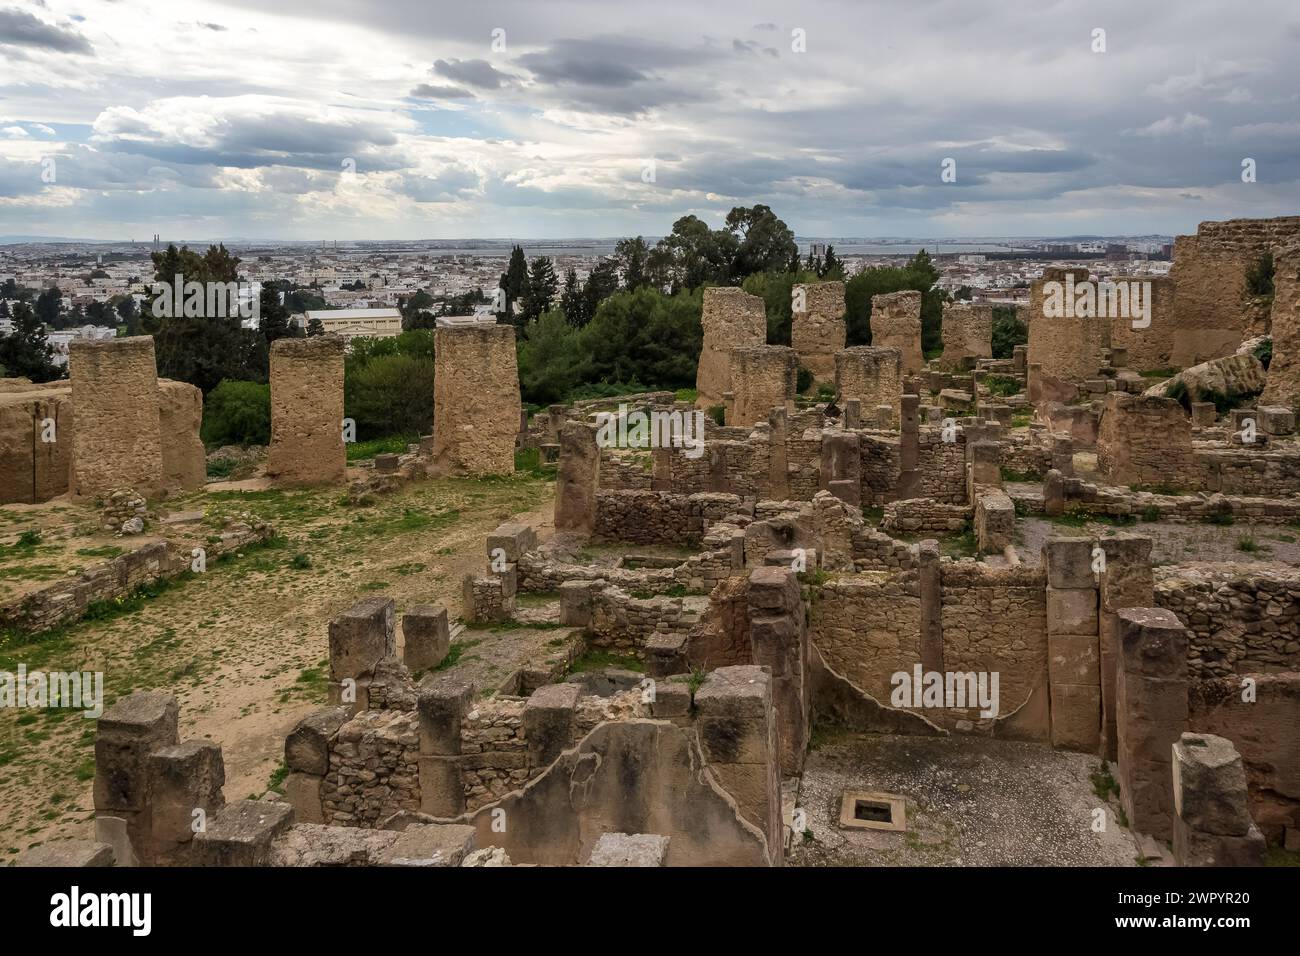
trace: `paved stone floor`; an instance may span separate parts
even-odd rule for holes
[[[797,806],[805,811],[809,835],[795,835],[791,865],[1112,866],[1135,865],[1139,854],[1134,836],[1116,820],[1117,801],[1104,802],[1095,794],[1090,775],[1101,767],[1098,757],[1057,751],[1041,745],[964,736],[932,738],[818,733],[798,791]],[[907,831],[846,830],[839,826],[841,794],[846,790],[880,791],[906,797]],[[1105,808],[1105,831],[1094,831],[1097,808]]]

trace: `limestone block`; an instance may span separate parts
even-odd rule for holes
[[[178,744],[178,706],[174,696],[163,691],[138,691],[119,699],[102,714],[97,723],[95,750],[96,773],[94,783],[94,803],[97,811],[137,811],[143,808],[148,795],[148,779],[145,770],[145,762],[149,752]]]
[[[287,736],[285,743],[285,763],[289,770],[306,774],[322,776],[329,772],[329,751],[331,742],[342,725],[350,718],[350,707],[343,706],[324,709],[304,717]]]
[[[267,864],[273,841],[288,830],[293,821],[293,809],[288,803],[268,801],[242,800],[227,805],[210,821],[205,832],[197,833],[193,840],[193,864],[199,866],[262,866]]]
[[[404,641],[403,660],[411,672],[417,673],[435,668],[445,659],[450,647],[450,634],[447,609],[440,605],[421,605],[412,608],[403,615],[402,626]]]
[[[114,865],[113,847],[106,843],[77,839],[50,842],[25,850],[15,858],[13,865],[19,867],[60,867],[93,868],[110,867]]]
[[[575,711],[581,691],[580,685],[564,683],[543,686],[532,694],[525,705],[523,720],[528,749],[528,767],[533,768],[545,767],[573,743],[575,728]]]
[[[73,407],[79,410],[73,436],[71,492],[77,497],[98,497],[119,488],[129,488],[147,494],[165,486],[160,424],[159,393],[153,340],[150,335],[102,340],[72,340],[69,344],[69,364]]]
[[[1229,836],[1245,836],[1253,825],[1247,802],[1247,780],[1241,757],[1229,740],[1210,734],[1184,733],[1173,748],[1173,787],[1175,812],[1188,827],[1207,833]]]
[[[383,657],[395,655],[394,600],[377,596],[363,600],[331,621],[329,627],[331,678],[336,681],[369,675]]]
[[[151,837],[148,853],[140,855],[146,864],[180,862],[172,855],[191,840],[194,832],[196,810],[203,811],[203,820],[211,819],[225,804],[223,789],[225,778],[221,746],[210,740],[191,740],[151,752],[146,761],[150,790],[150,815]]]
[[[339,336],[323,335],[303,338],[281,338],[272,343],[270,355],[270,377],[272,412],[272,428],[266,468],[267,477],[284,486],[305,486],[343,482],[346,471],[346,454],[343,437],[344,342]]]
[[[647,834],[603,833],[597,841],[585,865],[591,867],[662,867],[670,837]]]
[[[420,685],[417,705],[419,714],[420,754],[451,755],[461,753],[461,722],[474,693],[472,685],[449,676],[440,676],[426,679]]]

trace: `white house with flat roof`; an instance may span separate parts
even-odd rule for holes
[[[356,308],[352,309],[310,310],[305,311],[304,326],[314,319],[319,319],[326,333],[341,335],[344,339],[360,338],[378,338],[395,337],[402,332],[402,316],[397,308],[367,309]]]

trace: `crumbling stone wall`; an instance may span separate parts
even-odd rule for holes
[[[1245,673],[1300,672],[1300,569],[1276,564],[1231,564],[1223,565],[1185,565],[1155,568],[1155,604],[1176,614],[1189,630],[1189,678],[1194,681]]]
[[[1300,408],[1300,239],[1286,244],[1275,252],[1274,298],[1271,310],[1270,329],[1273,346],[1273,355],[1269,366],[1267,383],[1259,401],[1260,405],[1278,405],[1293,409]]]
[[[992,358],[992,305],[965,303],[948,303],[943,306],[942,325],[943,352],[940,361],[941,367],[947,370],[957,372],[973,366],[974,360]]]
[[[845,347],[847,330],[845,319],[844,283],[839,281],[794,285],[792,294],[796,307],[802,299],[803,309],[795,308],[792,312],[791,343],[798,356],[799,364],[810,371],[818,381],[829,381],[836,375],[836,354]]]
[[[270,357],[272,424],[266,471],[267,476],[278,483],[289,486],[303,486],[341,482],[345,478],[346,456],[343,438],[344,341],[336,336],[325,335],[305,338],[281,338],[272,343]]]
[[[826,664],[881,704],[888,706],[892,689],[891,676],[900,670],[909,673],[920,660],[921,608],[919,581],[916,572],[896,574],[866,572],[832,578],[820,587],[812,604],[811,639]]]
[[[782,346],[762,346],[734,349],[730,353],[730,381],[733,398],[726,407],[726,421],[728,425],[751,425],[767,421],[773,407],[788,407],[796,393],[797,361],[794,349]]]
[[[483,475],[513,473],[516,440],[520,427],[521,404],[514,328],[508,324],[439,327],[435,331],[435,387],[431,474]]]
[[[1097,437],[1097,461],[1099,470],[1109,483],[1123,485],[1171,485],[1181,487],[1197,487],[1199,483],[1197,470],[1193,461],[1190,420],[1180,405],[1172,399],[1134,395],[1113,391],[1107,397]]]
[[[1170,276],[1174,283],[1174,305],[1178,330],[1171,363],[1180,368],[1232,353],[1245,338],[1266,331],[1251,306],[1246,287],[1246,273],[1265,252],[1275,252],[1300,232],[1300,216],[1265,219],[1244,219],[1200,223],[1196,235],[1176,237]]]
[[[419,744],[418,719],[414,712],[391,710],[368,710],[360,713],[339,728],[337,738],[329,753],[329,769],[321,789],[324,823],[372,828],[380,820],[401,810],[418,810],[420,806],[419,771],[418,766]]]
[[[25,380],[0,380],[0,503],[34,503],[48,500],[67,491],[73,444],[73,416],[70,384],[65,381],[35,385]],[[53,422],[53,442],[43,441],[46,420]]]
[[[836,391],[841,402],[858,401],[864,415],[872,414],[881,406],[889,406],[892,410],[893,421],[897,421],[901,411],[902,385],[902,352],[898,347],[872,346],[859,346],[843,349],[835,354],[835,377]]]
[[[158,381],[159,393],[160,431],[164,477],[169,488],[189,490],[203,487],[206,481],[206,463],[205,452],[200,433],[203,411],[203,396],[200,389],[187,383],[163,379]]]
[[[724,394],[731,390],[730,377],[730,349],[765,346],[767,332],[764,300],[733,287],[716,287],[704,289],[702,313],[703,340],[697,372],[697,406],[704,409],[724,405]]]
[[[1028,344],[1027,361],[1031,367],[1030,398],[1035,398],[1034,389],[1041,389],[1042,400],[1072,401],[1079,386],[1086,380],[1095,379],[1104,360],[1104,351],[1110,347],[1111,320],[1091,317],[1048,316],[1045,312],[1045,289],[1048,282],[1066,283],[1067,275],[1073,275],[1076,285],[1088,280],[1088,269],[1046,268],[1040,280],[1031,284],[1028,317]]]
[[[1139,276],[1135,277],[1111,277],[1110,282],[1117,286],[1129,286],[1128,294],[1131,300],[1133,287],[1143,288],[1143,283],[1149,283],[1149,299],[1144,298],[1144,303],[1150,306],[1149,325],[1134,328],[1134,321],[1142,322],[1141,318],[1119,316],[1111,319],[1110,346],[1113,350],[1123,349],[1125,353],[1124,366],[1138,372],[1168,368],[1171,364],[1176,339],[1180,331],[1176,309],[1173,279],[1167,276]]]
[[[165,487],[160,423],[159,394],[153,339],[150,335],[103,340],[74,340],[68,345],[73,408],[80,409],[73,435],[71,492],[79,498],[96,497],[119,488],[129,488],[147,494]]]
[[[876,346],[893,347],[899,350],[904,374],[919,374],[924,367],[921,339],[922,334],[921,317],[922,296],[920,292],[910,290],[873,296],[870,321],[872,344]]]

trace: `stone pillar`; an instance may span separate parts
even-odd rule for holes
[[[435,331],[434,436],[430,474],[479,475],[512,474],[521,400],[514,328],[506,324],[456,326],[438,326]]]
[[[1102,701],[1101,755],[1110,762],[1117,759],[1116,729],[1117,681],[1119,634],[1118,613],[1122,608],[1151,607],[1155,605],[1153,576],[1150,557],[1152,544],[1151,538],[1121,534],[1103,539],[1100,543],[1104,551],[1105,566],[1100,576],[1100,666]]]
[[[774,407],[789,407],[796,393],[797,364],[795,350],[782,346],[762,346],[732,350],[730,354],[730,384],[734,397],[732,406],[727,409],[727,425],[749,426],[768,420]]]
[[[879,346],[856,346],[838,351],[835,356],[835,375],[836,391],[842,401],[854,400],[860,402],[860,408],[873,409],[887,405],[892,411],[892,417],[896,419],[901,412],[902,386],[902,353],[898,348]]]
[[[921,316],[922,296],[920,292],[909,290],[873,296],[870,321],[873,345],[899,348],[901,355],[903,373],[909,375],[919,374],[924,369]]]
[[[811,372],[817,381],[829,381],[836,375],[836,354],[845,347],[846,335],[844,284],[838,280],[804,285],[795,285],[792,291],[793,307],[792,312],[791,343],[798,356],[799,363]],[[796,308],[802,303],[804,309]]]
[[[771,695],[778,731],[780,769],[783,775],[798,774],[801,770],[806,749],[809,718],[808,644],[805,622],[805,613],[799,581],[790,567],[758,567],[750,573],[748,596],[750,623],[750,637],[754,663],[767,668],[772,675]]]
[[[565,750],[573,746],[576,741],[576,706],[582,690],[578,684],[561,683],[544,685],[533,692],[526,703],[523,714],[524,731],[527,742],[527,759],[530,772],[544,770]]]
[[[1065,512],[1065,485],[1064,476],[1057,469],[1050,469],[1044,477],[1043,487],[1044,513],[1049,516],[1059,516]]]
[[[1027,356],[1028,350],[1027,345],[1017,345],[1013,347],[1013,368],[1015,372],[1023,374],[1027,371]]]
[[[920,606],[920,634],[919,645],[921,662],[924,671],[944,672],[944,656],[942,630],[942,599],[941,554],[938,541],[934,539],[925,539],[917,545],[917,559]]]
[[[200,433],[204,404],[201,390],[188,383],[159,379],[160,439],[165,484],[172,489],[193,490],[203,487],[206,482],[206,456]]]
[[[447,608],[441,605],[420,605],[412,608],[402,616],[403,644],[403,662],[414,675],[437,667],[445,658],[449,650],[450,642]]]
[[[367,685],[381,659],[395,655],[394,603],[392,599],[375,596],[363,600],[332,620],[329,625],[330,672],[331,680],[329,697],[331,705],[352,704],[355,711],[368,709]]]
[[[72,387],[72,405],[77,410],[73,439],[71,491],[75,497],[94,498],[126,487],[148,495],[165,487],[160,425],[159,394],[153,339],[150,335],[103,340],[72,340],[69,344],[69,371]]]
[[[789,496],[789,484],[787,446],[787,409],[783,407],[772,409],[769,415],[769,481],[767,497],[773,500],[786,500]]]
[[[285,739],[285,763],[289,771],[284,788],[285,797],[293,807],[297,821],[303,823],[323,823],[322,786],[330,770],[330,753],[339,729],[349,720],[351,708],[346,705],[317,711],[301,720]]]
[[[1268,370],[1267,382],[1260,399],[1260,404],[1266,406],[1276,405],[1290,409],[1300,406],[1300,240],[1293,240],[1276,251],[1274,258],[1274,295],[1270,315],[1273,354]]]
[[[596,440],[597,431],[594,425],[570,420],[563,427],[560,437],[561,452],[557,476],[554,524],[557,533],[571,533],[589,536],[594,528],[599,472],[600,450]]]
[[[146,865],[187,865],[190,860],[191,842],[195,834],[195,811],[202,811],[203,824],[214,817],[225,804],[222,790],[225,780],[221,746],[210,740],[190,740],[180,744],[153,751],[146,757],[149,788],[151,836],[147,856],[142,854],[140,862]]]
[[[1184,733],[1173,747],[1173,846],[1175,863],[1180,866],[1262,866],[1264,862],[1265,838],[1251,817],[1248,806],[1247,780],[1241,756],[1228,739],[1208,734]]]
[[[752,665],[720,667],[710,672],[695,695],[696,730],[705,759],[721,785],[735,800],[741,816],[762,831],[766,839],[769,857],[777,866],[783,858],[783,834],[777,730],[772,697],[772,677],[764,668]]]
[[[973,504],[977,496],[976,488],[1001,488],[1000,444],[996,441],[984,440],[971,440],[972,436],[968,431],[966,444],[967,470],[967,500]]]
[[[1099,751],[1101,715],[1098,597],[1093,571],[1092,542],[1084,538],[1059,538],[1048,541],[1042,550],[1047,573],[1046,605],[1052,742],[1054,747],[1091,753]]]
[[[913,394],[902,395],[901,408],[900,468],[898,498],[905,499],[917,497],[920,491],[919,457],[920,441],[919,396]]]
[[[825,431],[823,435],[821,446],[821,489],[829,491],[841,500],[855,507],[861,507],[861,452],[858,434],[841,431]]]
[[[1146,484],[1163,484],[1195,489],[1201,479],[1193,455],[1190,417],[1174,399],[1110,391],[1106,397],[1096,441],[1098,469],[1109,483],[1121,485]]]
[[[1117,754],[1122,803],[1132,829],[1166,841],[1173,839],[1172,748],[1186,729],[1188,714],[1187,654],[1189,641],[1185,627],[1171,611],[1158,608],[1127,608],[1119,611],[1119,655],[1117,677]]]
[[[1074,477],[1073,457],[1074,453],[1074,443],[1072,437],[1065,435],[1053,435],[1049,437],[1051,458],[1051,468],[1056,470],[1064,477]]]
[[[844,401],[844,428],[851,430],[855,430],[861,427],[861,412],[862,406],[860,400],[856,399],[849,399]]]
[[[305,486],[343,482],[346,471],[346,453],[343,439],[344,341],[337,336],[324,335],[302,338],[281,338],[272,343],[270,354],[270,375],[272,416],[271,437],[266,470],[267,477],[284,486]]]
[[[178,744],[178,706],[175,697],[162,691],[139,691],[119,699],[106,709],[97,722],[95,746],[95,775],[93,787],[96,841],[112,845],[118,865],[127,866],[154,862],[147,762],[152,752]]]
[[[697,370],[697,408],[706,409],[724,405],[723,395],[730,390],[730,349],[765,346],[767,332],[764,300],[733,287],[716,287],[704,289],[701,321],[703,336],[700,358]]]
[[[418,759],[421,801],[420,811],[436,817],[453,817],[465,812],[465,797],[460,765],[461,743],[461,724],[472,699],[474,688],[469,684],[447,676],[425,681],[420,685],[417,704],[419,719],[420,755]]]
[[[991,358],[992,318],[992,305],[961,303],[948,303],[943,306],[942,325],[943,351],[940,362],[942,369],[958,373],[973,366],[977,360]]]

